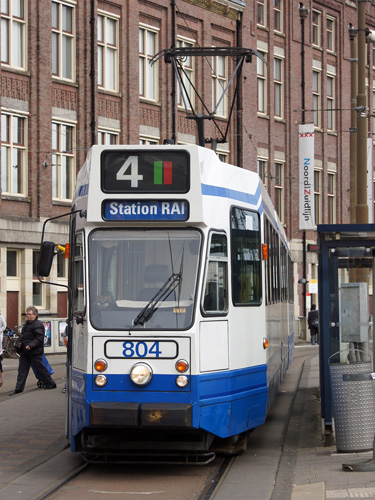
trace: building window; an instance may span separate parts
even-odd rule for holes
[[[266,18],[267,20],[266,12],[266,8],[267,4],[265,0],[258,0],[257,3],[257,24],[264,27],[266,26]]]
[[[321,219],[321,171],[319,170],[314,170],[314,198],[315,220],[315,225],[320,224],[321,224],[322,220]]]
[[[275,207],[281,222],[284,222],[284,165],[281,163],[275,163]]]
[[[227,150],[220,150],[218,147],[216,151],[219,159],[222,163],[228,163],[229,161],[229,151]]]
[[[336,211],[335,194],[336,190],[335,183],[335,174],[333,173],[328,173],[328,190],[327,188],[328,196],[328,224],[332,224],[336,223]]]
[[[160,141],[160,139],[158,138],[144,137],[140,137],[139,145],[159,145]]]
[[[154,101],[158,101],[158,63],[151,65],[150,61],[157,52],[158,50],[158,31],[143,26],[139,28],[139,92],[140,96],[146,99]]]
[[[2,113],[1,116],[1,189],[3,194],[20,195],[26,195],[27,191],[26,156],[26,146],[27,142],[26,133],[26,118],[20,116]]]
[[[67,276],[67,272],[68,260],[65,255],[65,253],[58,253],[56,257],[57,257],[57,277],[60,278],[66,278]]]
[[[34,306],[39,307],[44,306],[43,294],[44,288],[38,278],[38,265],[40,253],[39,251],[33,251],[32,272],[33,277],[32,288],[32,302]]]
[[[18,275],[18,251],[14,250],[7,250],[6,276],[9,277],[17,277]]]
[[[119,133],[110,131],[98,130],[98,145],[114,145],[119,144]]]
[[[278,32],[283,32],[283,0],[274,0],[274,30]]]
[[[313,70],[312,86],[313,98],[313,119],[315,127],[320,128],[321,126],[321,72],[319,71]]]
[[[74,28],[75,24],[74,13],[74,7],[65,3],[53,1],[52,4],[52,74],[57,77],[70,80],[75,80],[74,70],[75,66],[74,61],[75,47]]]
[[[23,0],[1,0],[1,63],[17,68],[26,69],[26,18],[26,2]]]
[[[258,159],[257,162],[257,166],[258,174],[265,187],[267,188],[267,160],[262,159]]]
[[[223,93],[228,83],[227,60],[228,59],[224,56],[219,55],[212,57],[212,109],[215,110],[216,109],[215,115],[223,117],[228,117],[228,97],[226,92],[224,96]],[[220,99],[220,104],[218,104]]]
[[[317,11],[314,10],[312,14],[312,31],[313,45],[317,47],[321,47],[321,12]]]
[[[330,17],[327,17],[327,50],[331,52],[335,52],[335,19]]]
[[[265,114],[267,113],[267,87],[266,68],[266,64],[263,60],[258,57],[257,60],[257,76],[258,98],[258,113]],[[260,52],[261,56],[266,60],[266,54]]]
[[[74,126],[53,122],[52,125],[52,147],[53,151],[52,160],[52,195],[53,199],[67,201],[71,200],[73,195],[73,190],[75,179],[75,156],[73,146],[75,142],[74,136],[75,132]]]
[[[283,83],[283,60],[275,57],[274,62],[274,90],[275,96],[274,94],[275,104],[275,116],[279,118],[283,118],[284,114]]]
[[[186,56],[179,62],[182,68],[179,72],[179,77],[182,83],[183,89],[181,90],[179,83],[177,86],[177,102],[178,106],[185,106],[189,110],[194,109],[194,77],[193,58],[190,56]],[[177,39],[177,48],[186,48],[193,47],[195,42],[181,39]]]
[[[100,13],[97,17],[97,30],[98,52],[98,86],[106,90],[113,91],[118,91],[118,19],[110,16],[104,13]]]
[[[327,75],[327,129],[331,131],[335,130],[335,80],[334,76]]]

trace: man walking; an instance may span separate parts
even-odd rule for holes
[[[31,365],[33,364],[44,384],[44,389],[52,389],[56,388],[56,384],[49,374],[48,370],[44,364],[42,358],[44,351],[44,340],[45,332],[43,323],[38,318],[38,311],[36,307],[31,306],[26,309],[27,320],[22,329],[22,350],[20,355],[17,380],[15,391],[9,395],[17,394],[23,392]]]

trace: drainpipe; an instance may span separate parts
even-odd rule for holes
[[[305,25],[305,21],[310,11],[301,4],[300,2],[299,7],[299,12],[301,23],[301,34],[302,40],[301,53],[301,57],[302,75],[301,80],[302,98],[302,123],[305,124]],[[306,278],[307,271],[306,252],[306,231],[304,230],[302,235],[303,245],[303,278],[307,279]],[[303,317],[306,317],[306,281],[303,285]]]
[[[94,145],[96,142],[96,122],[95,118],[96,114],[96,86],[95,63],[96,46],[95,31],[95,0],[91,0],[90,24],[91,50],[90,70],[91,90],[91,119],[90,123],[91,137],[91,145]]]
[[[171,66],[173,67],[172,74],[172,90],[171,94],[172,100],[172,138],[173,144],[177,144],[176,123],[176,77],[174,69],[174,65]],[[172,40],[171,47],[173,50],[176,46],[176,11],[175,0],[171,0],[172,14]]]

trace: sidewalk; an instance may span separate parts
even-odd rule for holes
[[[344,471],[342,464],[352,464],[373,458],[373,452],[347,454],[337,453],[335,445],[325,446],[322,436],[320,415],[318,347],[300,343],[296,346],[294,359],[265,424],[252,432],[249,437],[248,448],[245,454],[235,458],[233,464],[221,483],[214,500],[297,500],[341,500],[355,498],[375,499],[375,472]],[[46,491],[55,480],[57,475],[67,477],[80,460],[80,456],[71,453],[66,447],[68,443],[65,438],[65,395],[61,393],[63,382],[61,378],[56,391],[46,391],[36,389],[10,398],[5,395],[1,401],[1,414],[2,444],[0,454],[2,464],[0,470],[0,497],[5,500],[39,498],[35,491]],[[59,356],[48,356],[49,360],[56,372],[66,359]],[[10,374],[17,366],[17,360],[6,360],[6,371]]]
[[[283,455],[284,461],[291,446],[294,425],[299,422],[298,441],[294,470],[292,500],[306,500],[362,498],[375,499],[375,472],[360,472],[343,470],[343,464],[354,464],[373,458],[373,452],[359,453],[337,453],[335,445],[325,446],[322,437],[320,416],[319,383],[319,360],[318,354],[306,361],[299,386],[293,410],[293,414],[289,424]]]

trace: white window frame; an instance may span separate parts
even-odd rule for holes
[[[257,56],[257,111],[258,115],[263,115],[263,116],[267,115],[268,108],[267,95],[267,67],[266,62],[264,62],[259,58]],[[265,60],[267,62],[267,52],[260,50],[258,50]]]
[[[183,73],[181,73],[181,78],[185,85],[190,102],[191,102],[194,110],[195,106],[195,92],[193,86],[195,86],[195,81],[194,58],[191,56],[187,56],[182,62],[181,60],[181,65],[185,71],[188,75],[192,83],[190,84],[187,76]],[[179,36],[177,38],[177,48],[191,47],[195,46],[196,42],[195,40]],[[177,104],[179,108],[185,108],[182,93],[185,90],[181,90],[179,84],[177,84]],[[191,111],[191,107],[188,99],[185,96],[187,109]]]
[[[274,31],[277,33],[283,33],[284,31],[283,22],[284,24],[284,9],[283,0],[273,0],[274,23]]]
[[[336,74],[327,72],[327,98],[327,131],[335,131],[336,123],[335,100],[335,96],[336,88],[335,90],[336,82]],[[331,91],[328,89],[331,88]]]
[[[274,56],[274,114],[275,118],[282,119],[284,118],[284,58]],[[280,74],[277,76],[276,65],[279,64]]]
[[[149,136],[143,134],[140,136],[139,143],[141,145],[159,145],[160,143],[160,139],[159,137]]]
[[[76,173],[76,160],[75,149],[76,123],[70,122],[66,122],[54,119],[52,121],[52,199],[56,201],[70,202],[73,196]],[[66,149],[63,147],[63,143],[66,137],[65,133],[65,127],[71,128],[71,149]],[[67,183],[63,165],[67,160],[68,164],[68,181]],[[65,193],[69,196],[64,196]]]
[[[327,224],[336,224],[336,171],[327,171],[327,195],[328,199],[327,206]]]
[[[53,26],[53,14],[52,17],[52,74],[54,78],[56,78],[68,81],[75,81],[76,77],[75,48],[76,43],[75,24],[76,26],[75,18],[76,12],[75,3],[71,2],[56,0],[52,0],[52,10],[56,5],[58,17],[57,26]],[[63,20],[63,9],[71,9],[71,31],[64,29]],[[64,67],[64,64],[70,59],[69,69]],[[68,48],[65,44],[69,42],[70,46]],[[69,50],[70,54],[69,59],[67,56]]]
[[[158,52],[159,42],[159,29],[148,25],[140,24],[139,29],[139,94],[142,99],[154,102],[158,102],[159,98],[159,87],[158,82],[159,62],[155,62],[152,66],[150,62],[152,58]],[[149,36],[154,36],[154,48],[152,50],[150,41]]]
[[[267,25],[267,1],[265,0],[257,0],[257,4],[256,5],[257,9],[256,13],[257,25],[262,27],[266,27]]]
[[[268,158],[264,157],[258,157],[257,160],[257,172],[266,189],[268,188]]]
[[[335,38],[336,24],[336,20],[335,18],[331,16],[327,16],[326,20],[327,26],[326,25],[327,35],[327,51],[333,53],[335,52]],[[329,26],[329,23],[331,23],[331,26]]]
[[[313,102],[313,120],[315,128],[321,128],[321,107],[322,109],[321,102],[321,70],[313,66],[312,84]],[[316,80],[315,82],[314,75],[316,73]]]
[[[322,224],[322,169],[314,167],[314,211],[315,225]]]
[[[228,83],[228,57],[221,55],[217,55],[212,57],[212,110],[214,110],[226,87]],[[226,92],[215,114],[215,116],[226,118],[228,117],[228,96]],[[218,68],[223,68],[223,75],[221,72]]]
[[[21,256],[21,251],[10,247],[11,248],[6,248],[6,278],[9,279],[19,279],[20,277],[20,272],[21,266],[20,268]],[[11,252],[15,254],[15,256],[16,274],[8,274],[8,252]]]
[[[28,133],[28,115],[1,111],[1,191],[2,195],[8,195],[20,197],[26,197],[28,192],[27,173],[27,155]],[[17,142],[18,126],[18,120],[22,125],[22,133],[23,137],[21,142]],[[21,160],[21,167],[18,166],[18,160]],[[21,171],[17,173],[15,169],[20,169]]]
[[[275,183],[274,181],[275,195],[275,207],[281,222],[284,223],[285,219],[285,212],[284,195],[285,191],[284,186],[284,163],[278,160],[274,162],[275,176],[274,175]],[[279,172],[276,171],[279,170]]]
[[[321,48],[321,43],[322,21],[322,14],[321,12],[317,10],[313,10],[311,20],[312,18],[312,46]]]
[[[119,90],[119,16],[104,11],[98,10],[97,19],[98,28],[97,29],[97,53],[98,75],[98,87],[103,90],[117,93]],[[113,29],[114,40],[110,40],[108,33],[110,33],[109,27],[110,23],[114,23],[114,31]]]
[[[39,259],[40,251],[38,250],[33,250],[32,253],[32,301],[33,305],[41,309],[44,309],[46,304],[46,287],[39,281],[36,270],[37,264]],[[35,286],[39,291],[38,295],[34,293],[34,288]],[[37,300],[37,297],[40,297],[40,301]]]
[[[98,145],[118,145],[119,143],[119,132],[118,130],[106,129],[102,127],[101,127],[99,128],[98,129]]]
[[[27,70],[27,18],[27,12],[28,2],[25,0],[3,0],[1,3],[1,64],[23,70]],[[18,10],[14,7],[18,2]]]

